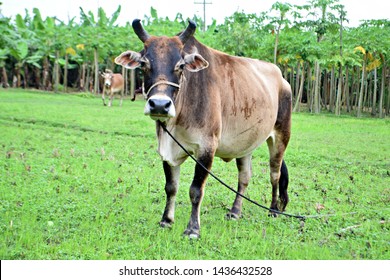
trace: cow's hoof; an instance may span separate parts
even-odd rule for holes
[[[171,228],[173,223],[168,222],[164,221],[162,221],[159,223],[162,228]]]
[[[270,212],[269,210],[268,216],[271,217],[275,218],[278,217],[278,213],[275,212],[271,210]]]
[[[189,239],[199,239],[200,237],[200,235],[198,231],[186,229],[183,234],[184,236],[188,236]]]
[[[240,217],[241,216],[235,213],[230,212],[226,214],[225,218],[228,220],[238,220]]]

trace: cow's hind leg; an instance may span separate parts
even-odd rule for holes
[[[280,206],[280,210],[283,211],[284,211],[289,201],[288,192],[287,192],[289,180],[288,170],[284,160],[283,159],[280,171],[281,173],[279,180],[279,192]]]
[[[180,173],[180,166],[173,167],[168,164],[164,160],[163,165],[166,181],[165,187],[166,197],[166,204],[165,208],[160,224],[161,227],[170,227],[174,222],[175,202],[176,196],[178,189]]]
[[[287,189],[288,185],[288,176],[287,167],[283,159],[283,157],[286,146],[278,141],[275,141],[271,138],[267,140],[270,156],[270,179],[272,187],[272,199],[270,209],[278,211],[284,211],[287,205],[288,201]],[[271,211],[269,215],[277,216],[277,213]],[[278,205],[278,189],[279,191],[279,203]]]
[[[238,170],[239,173],[238,178],[238,194],[237,194],[232,207],[228,214],[227,212],[226,218],[229,219],[236,219],[240,218],[241,215],[242,203],[243,198],[239,194],[243,195],[249,183],[252,173],[251,158],[251,154],[246,156],[245,157],[236,159],[236,163]]]
[[[288,172],[287,167],[283,159],[285,150],[286,150],[290,137],[291,129],[291,89],[286,84],[284,89],[280,96],[277,119],[274,129],[273,135],[268,138],[267,141],[270,157],[270,173],[272,189],[272,199],[270,208],[279,211],[284,211],[289,201],[287,192],[288,184]],[[277,213],[271,211],[269,215],[277,216]],[[279,206],[278,203],[278,188],[279,190]]]

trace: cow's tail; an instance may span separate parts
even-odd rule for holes
[[[280,211],[284,211],[289,201],[288,192],[287,192],[289,180],[289,176],[287,166],[284,160],[283,159],[282,164],[280,170],[279,189],[280,209]]]

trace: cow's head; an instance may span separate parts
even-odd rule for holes
[[[196,72],[208,67],[208,62],[199,54],[195,52],[191,53],[185,53],[183,49],[186,42],[195,33],[196,25],[193,21],[189,21],[189,25],[180,35],[168,38],[164,36],[158,37],[149,35],[142,26],[139,19],[135,19],[132,24],[134,30],[138,37],[144,44],[144,48],[141,52],[127,51],[118,56],[114,62],[128,69],[142,68],[144,76],[144,90],[147,100],[145,107],[144,113],[155,120],[166,121],[168,118],[175,117],[176,113],[174,102],[179,91],[181,78],[184,71]]]
[[[103,77],[104,81],[104,85],[106,88],[110,88],[112,83],[113,74],[111,70],[107,70],[106,68],[106,71],[102,73],[99,74]]]

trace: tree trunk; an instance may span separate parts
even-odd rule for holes
[[[15,73],[16,79],[13,83],[13,87],[20,88],[21,86],[21,81],[20,66],[17,65],[15,69]]]
[[[292,94],[294,94],[294,83],[295,85],[294,81],[295,83],[294,78],[294,67],[291,67],[291,70],[289,76],[290,77],[289,80],[290,85],[292,90]]]
[[[301,64],[299,60],[297,63],[297,67],[295,77],[296,77],[295,79],[294,96],[295,100],[297,97],[299,92],[300,82],[300,68]]]
[[[86,75],[86,64],[84,61],[81,68],[80,86],[80,91],[84,92],[85,91]]]
[[[335,114],[339,116],[341,113],[342,102],[343,82],[342,66],[343,56],[343,20],[345,15],[344,12],[344,6],[341,5],[341,10],[339,11],[340,19],[340,31],[339,35],[340,41],[339,53],[340,57],[340,61],[338,64],[339,68],[338,79],[338,85],[336,97],[336,105]],[[346,79],[347,87],[348,85],[348,79]]]
[[[381,85],[379,103],[379,117],[382,118],[384,117],[383,110],[383,105],[385,89],[386,71],[386,64],[384,59],[383,54],[380,54],[382,61],[382,72]]]
[[[92,93],[93,92],[93,88],[92,90],[90,85],[91,83],[91,66],[90,68],[87,64],[86,73],[86,79],[85,84],[86,90]]]
[[[300,104],[302,99],[303,87],[304,89],[305,72],[304,65],[303,65],[301,70],[301,74],[300,83],[298,94],[297,94],[293,111],[295,112],[300,111]]]
[[[135,87],[136,87],[135,70],[133,69],[131,70],[130,71],[130,95],[132,100],[134,101],[136,98]]]
[[[124,67],[122,67],[122,75],[124,79],[124,85],[123,94],[124,96],[127,95],[128,87],[128,77],[127,72],[128,72],[126,68]]]
[[[335,115],[339,116],[341,113],[341,104],[342,86],[343,82],[342,69],[341,64],[339,64],[339,71],[338,86],[337,91],[336,102]]]
[[[320,66],[317,60],[315,63],[315,79],[314,98],[314,112],[315,114],[319,114],[320,112],[320,87],[321,83],[320,70]]]
[[[67,92],[68,76],[68,70],[69,58],[69,54],[66,54],[65,57],[64,75],[64,77],[63,85],[64,85],[63,91],[66,92]]]
[[[374,83],[373,87],[372,102],[372,108],[371,115],[375,117],[376,115],[376,111],[377,95],[377,67],[375,67],[374,70]]]
[[[356,110],[357,112],[359,97],[359,91],[360,93],[359,87],[360,89],[361,72],[359,68],[360,67],[355,66],[354,68],[355,80],[354,78],[353,97],[353,105],[352,109],[353,111]]]
[[[335,100],[334,96],[336,92],[335,87],[336,82],[335,79],[335,67],[333,64],[331,72],[331,78],[330,89],[329,94],[330,92],[329,101],[329,111],[332,112],[334,111],[334,100]]]
[[[370,106],[370,99],[368,97],[369,90],[369,86],[371,83],[371,79],[372,75],[368,76],[368,74],[366,71],[366,77],[364,89],[363,101],[362,110],[363,112],[369,108]]]
[[[321,109],[321,104],[323,104],[325,105],[325,109],[327,109],[329,92],[328,75],[328,73],[326,69],[325,69],[324,73],[324,77],[322,80],[322,86],[320,86],[320,91],[319,89],[320,95],[320,107]],[[321,71],[320,73],[320,77],[322,75]]]
[[[56,51],[55,63],[54,64],[53,77],[54,91],[57,92],[58,92],[59,82],[59,62],[58,64],[59,56],[59,51]]]
[[[99,94],[99,73],[98,56],[98,51],[96,47],[94,50],[94,66],[95,70],[94,77],[94,92],[95,94]]]
[[[23,72],[23,84],[25,89],[29,87],[29,73],[28,69],[27,64],[24,64],[23,67],[24,71]]]
[[[363,98],[365,85],[366,67],[366,54],[364,54],[362,70],[361,85],[360,89],[358,102],[357,117],[361,117],[362,115]]]
[[[390,79],[388,79],[388,94],[387,99],[386,114],[389,115],[390,115],[390,111],[389,113],[390,109]]]
[[[349,76],[349,68],[347,64],[346,69],[344,88],[344,96],[345,100],[344,104],[346,104],[347,110],[347,112],[351,112],[351,102],[350,93]]]
[[[43,62],[42,79],[42,84],[41,82],[42,89],[47,90],[49,90],[49,85],[50,81],[49,76],[49,62],[47,57],[44,57]]]
[[[5,66],[1,67],[1,71],[2,83],[3,88],[7,88],[9,87],[8,78],[8,77],[5,67],[3,67]]]
[[[310,63],[308,66],[308,87],[307,92],[308,94],[307,98],[308,98],[307,102],[308,106],[310,112],[313,112],[313,109],[314,89],[312,77],[312,71]]]
[[[41,89],[42,85],[41,84],[41,76],[40,69],[36,67],[35,66],[33,71],[34,75],[34,81],[35,79],[34,85],[36,89]]]
[[[278,63],[277,62],[277,55],[279,39],[279,35],[281,27],[281,24],[279,24],[276,31],[275,41],[274,50],[274,64]],[[281,23],[283,20],[283,16],[281,16]]]

